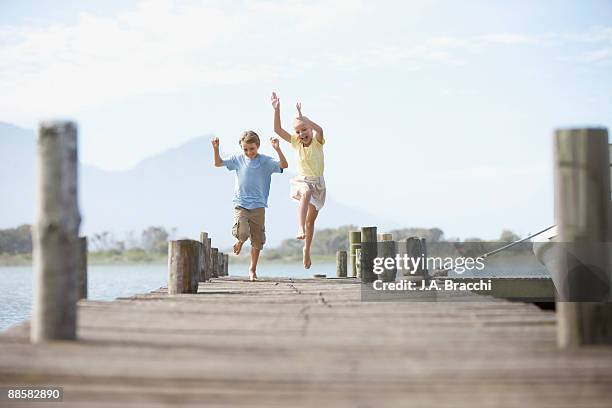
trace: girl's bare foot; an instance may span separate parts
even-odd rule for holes
[[[311,260],[310,256],[310,252],[308,251],[304,248],[303,251],[303,264],[305,269],[309,269],[310,268],[312,263]]]
[[[305,231],[305,230],[304,226],[300,226],[302,227],[299,227],[298,232],[296,236],[296,239],[300,240],[304,240],[306,236]]]
[[[250,270],[249,273],[249,279],[250,281],[254,281],[257,280],[257,276],[256,271]]]
[[[233,251],[236,255],[240,254],[241,249],[244,243],[245,242],[240,241],[236,241],[236,242],[233,246]]]

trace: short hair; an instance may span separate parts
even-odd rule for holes
[[[240,138],[239,140],[239,144],[241,147],[243,142],[248,144],[255,143],[259,148],[260,144],[260,141],[259,136],[255,132],[251,130],[247,130],[242,133]]]

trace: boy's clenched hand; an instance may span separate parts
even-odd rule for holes
[[[211,141],[212,146],[214,149],[218,149],[219,147],[219,139],[218,137],[214,137]]]

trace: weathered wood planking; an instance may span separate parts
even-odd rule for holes
[[[108,302],[82,300],[78,304],[78,341],[30,345],[28,322],[14,327],[0,335],[0,386],[29,384],[64,386],[64,402],[46,404],[52,407],[126,407],[200,406],[365,407],[386,406],[409,407],[449,406],[456,407],[492,406],[499,407],[610,407],[612,399],[612,349],[594,346],[572,351],[557,351],[555,336],[555,315],[528,304],[501,301],[456,303],[382,302],[360,302],[360,288],[354,279],[265,279],[256,283],[236,278],[221,278],[200,284],[198,294],[168,295],[165,289]],[[24,402],[6,406],[25,407]],[[45,407],[39,401],[31,406]]]

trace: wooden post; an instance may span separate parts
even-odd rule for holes
[[[350,257],[352,272],[351,277],[358,277],[357,270],[357,264],[356,251],[361,245],[361,231],[349,231],[349,245]]]
[[[355,262],[356,276],[354,277],[361,278],[361,248],[357,248],[355,251]]]
[[[558,231],[557,242],[567,246],[572,255],[567,257],[568,264],[575,263],[568,267],[567,274],[563,280],[567,285],[567,293],[562,293],[561,301],[566,294],[572,300],[580,286],[587,287],[591,280],[597,279],[596,285],[611,285],[609,253],[608,249],[612,236],[610,228],[610,179],[608,143],[608,133],[606,129],[580,129],[558,130],[555,135],[555,215]],[[558,301],[556,306],[557,320],[557,340],[560,348],[572,348],[587,344],[612,344],[612,305],[608,294],[607,303],[570,302]],[[597,276],[592,275],[596,267],[604,273]]]
[[[218,271],[217,272],[218,276],[221,277],[223,276],[223,253],[219,251],[217,254],[217,260],[218,258],[217,267]]]
[[[44,122],[39,125],[38,146],[38,164],[36,217],[33,232],[33,302],[30,335],[31,341],[35,343],[56,339],[72,340],[76,338],[76,304],[78,296],[77,279],[78,232],[81,220],[78,207],[77,172],[78,165],[77,152],[77,125],[72,122]]]
[[[199,242],[192,240],[178,240],[169,242],[168,251],[168,265],[169,271],[168,294],[197,293],[197,277],[199,272],[200,264],[199,255],[200,251]]]
[[[199,283],[202,279],[202,267],[201,269],[202,261],[201,259],[202,255],[202,243],[196,240],[192,240],[192,245],[195,246],[192,262],[193,263],[192,272],[190,276],[190,293],[198,293]]]
[[[426,242],[425,238],[415,237],[410,237],[405,239],[406,253],[409,257],[415,259],[422,258],[422,261],[416,271],[405,271],[404,274],[406,276],[410,276],[415,278],[421,279],[428,276],[427,269],[427,253]]]
[[[377,227],[362,227],[361,232],[361,258],[360,262],[361,268],[361,280],[365,283],[371,283],[378,279],[377,275],[373,273],[374,260],[377,256]]]
[[[211,248],[211,252],[212,264],[211,262],[212,268],[212,277],[216,277],[215,278],[219,277],[218,270],[218,248]]]
[[[210,237],[208,239],[208,243],[207,247],[208,251],[208,258],[207,275],[207,279],[210,280],[213,276],[213,264],[212,245],[212,241]]]
[[[218,252],[217,254],[218,258],[218,263],[217,265],[218,271],[217,273],[219,277],[225,276],[224,275],[224,255],[222,252]]]
[[[229,276],[229,256],[228,254],[224,254],[224,276]]]
[[[337,251],[336,256],[336,276],[339,277],[347,277],[347,251]]]
[[[380,233],[378,234],[377,235],[377,239],[379,242],[383,242],[392,241],[393,239],[393,235],[390,233]]]
[[[87,264],[88,250],[87,237],[79,237],[78,242],[78,254],[77,271],[78,281],[77,285],[78,291],[77,299],[87,299],[87,291],[88,287],[87,278]]]
[[[210,250],[209,241],[207,232],[200,232],[200,241],[202,245],[201,264],[201,281],[207,281],[210,277],[210,271],[209,273],[210,265],[210,253],[209,255]]]
[[[397,272],[397,268],[395,263],[395,259],[397,250],[396,246],[396,242],[391,240],[393,236],[390,234],[378,234],[382,236],[383,241],[378,243],[379,248],[379,252],[378,256],[384,258],[393,258],[394,260],[393,267],[389,269],[385,267],[384,271],[379,278],[384,282],[394,282],[396,278]]]

